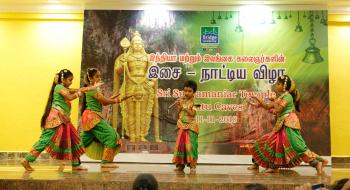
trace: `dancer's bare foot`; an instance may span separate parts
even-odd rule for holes
[[[77,167],[72,167],[72,170],[75,171],[87,171],[88,169],[82,166],[75,166]]]
[[[59,163],[58,171],[63,171],[65,167],[65,162],[62,161],[60,162]]]
[[[61,165],[58,167],[58,171],[62,171],[60,172],[64,171],[65,167],[65,165]]]
[[[280,171],[277,169],[268,168],[262,172],[266,173],[277,173]]]
[[[119,166],[117,164],[113,163],[103,163],[102,165],[101,163],[101,168],[119,168]]]
[[[24,179],[28,180],[33,179],[30,175],[33,171],[27,171],[27,170],[23,173],[22,178],[23,179]]]
[[[186,175],[184,171],[185,170],[179,170],[175,169],[173,170],[176,176],[184,177]]]
[[[321,175],[323,170],[322,163],[323,162],[318,162],[315,168],[316,168],[317,174],[320,175]]]
[[[23,159],[21,162],[21,164],[25,169],[27,171],[34,171],[34,169],[32,168],[27,160]]]
[[[247,169],[250,170],[258,170],[259,169],[259,165],[255,164],[250,165]]]
[[[322,169],[328,164],[328,160],[325,160],[325,158],[322,162]]]
[[[178,166],[172,171],[179,172],[184,172],[184,167],[180,166]]]

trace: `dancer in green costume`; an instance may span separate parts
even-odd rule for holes
[[[77,131],[72,124],[70,118],[70,114],[71,106],[70,101],[76,99],[84,92],[96,89],[98,86],[92,86],[87,88],[75,89],[71,89],[68,87],[72,84],[73,76],[72,72],[66,69],[64,69],[55,75],[54,83],[52,85],[46,108],[41,120],[42,133],[39,139],[32,147],[29,154],[20,162],[27,171],[35,170],[30,166],[30,162],[34,162],[40,154],[45,149],[50,156],[58,160],[71,160],[73,170],[85,170],[85,168],[81,167],[80,156],[84,153],[84,149],[80,141],[80,138]]]
[[[121,140],[118,134],[112,126],[103,119],[102,114],[102,106],[111,104],[120,103],[121,101],[118,96],[113,96],[109,98],[105,97],[98,87],[98,89],[86,92],[83,101],[82,110],[81,125],[83,132],[80,134],[83,144],[86,148],[86,155],[92,159],[101,160],[101,167],[108,168],[115,168],[118,166],[113,163],[114,157],[118,152],[121,146]],[[86,86],[92,86],[96,83],[99,83],[101,80],[101,76],[100,71],[94,68],[88,68],[85,76],[85,80]]]
[[[278,77],[277,83],[274,89],[278,97],[268,104],[263,101],[260,97],[253,97],[258,101],[258,105],[268,110],[277,116],[276,122],[272,132],[263,136],[256,141],[251,150],[253,158],[253,165],[249,166],[248,169],[257,169],[261,166],[267,169],[263,172],[270,173],[278,172],[278,168],[291,168],[300,165],[301,162],[309,163],[313,167],[315,167],[318,174],[321,174],[324,166],[327,165],[328,161],[311,151],[307,146],[301,135],[301,126],[296,113],[299,109],[300,94],[293,80],[286,75]]]

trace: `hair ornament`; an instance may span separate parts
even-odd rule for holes
[[[54,79],[54,83],[57,84],[58,84],[59,76],[58,72],[57,74],[56,72]]]
[[[284,80],[283,89],[283,91],[286,91],[288,78],[287,75]]]

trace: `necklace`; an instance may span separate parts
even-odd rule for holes
[[[129,55],[132,57],[136,59],[136,61],[138,61],[143,60],[141,59],[147,55],[141,54],[141,56],[137,56],[132,54],[133,55]]]
[[[283,93],[276,99],[280,99],[287,94],[288,94],[288,91],[287,91]]]

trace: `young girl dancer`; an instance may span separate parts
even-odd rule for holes
[[[321,174],[323,168],[328,162],[328,161],[308,149],[301,135],[301,128],[300,123],[295,111],[299,111],[299,106],[300,96],[299,92],[296,88],[294,81],[287,75],[279,76],[274,90],[278,97],[269,104],[265,103],[260,97],[253,97],[258,101],[258,105],[268,110],[278,117],[272,132],[263,136],[257,140],[251,150],[253,158],[253,164],[247,169],[257,169],[261,166],[267,168],[264,172],[270,173],[277,172],[279,168],[291,168],[299,165],[303,161],[310,164],[310,166],[315,167],[318,174]]]
[[[29,153],[21,162],[24,168],[29,171],[35,170],[30,166],[30,162],[34,162],[41,152],[45,149],[50,156],[58,160],[71,160],[73,170],[84,170],[85,168],[81,167],[80,156],[85,152],[80,142],[79,136],[70,119],[70,109],[71,111],[70,101],[79,97],[82,92],[96,88],[97,87],[85,88],[77,90],[69,89],[69,87],[72,83],[73,77],[73,73],[65,68],[55,75],[54,83],[52,85],[45,111],[41,119],[42,134],[37,142],[32,147]]]
[[[108,98],[103,95],[98,88],[94,90],[86,92],[83,100],[82,107],[82,111],[81,124],[83,131],[80,135],[84,146],[86,147],[86,153],[90,158],[101,160],[101,167],[108,168],[114,168],[118,166],[112,163],[115,156],[119,150],[121,146],[121,142],[119,136],[112,126],[105,121],[102,116],[102,106],[111,104],[120,103],[121,101],[117,96],[113,96]],[[101,82],[101,76],[100,71],[94,68],[88,68],[85,76],[85,80],[86,86],[92,86],[97,83]]]

